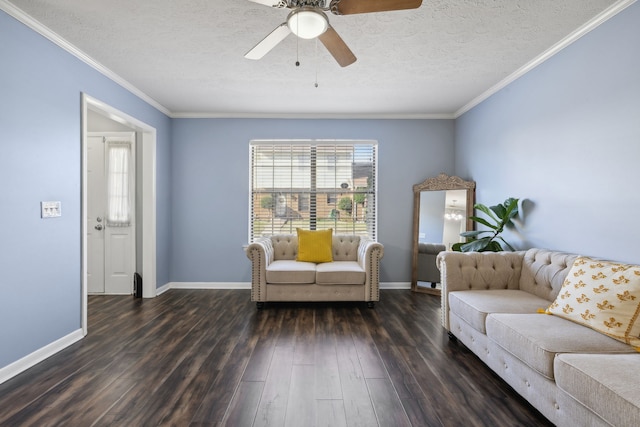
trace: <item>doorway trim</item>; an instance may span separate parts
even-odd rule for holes
[[[141,259],[143,283],[143,298],[152,298],[156,296],[156,149],[157,141],[155,128],[104,103],[82,92],[82,112],[81,116],[82,134],[81,138],[82,142],[81,153],[82,158],[81,197],[81,231],[82,235],[81,250],[81,298],[82,302],[81,319],[83,335],[87,335],[88,331],[87,318],[88,305],[87,266],[88,259],[87,248],[87,176],[87,159],[88,111],[91,110],[108,118],[130,127],[137,133],[141,135],[141,155],[137,162],[141,178],[140,192],[139,196],[141,201],[142,211],[140,215],[141,239],[137,239],[137,245],[141,245]]]

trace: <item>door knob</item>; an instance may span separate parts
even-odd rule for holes
[[[103,228],[102,224],[97,224],[95,227],[95,229],[99,231],[103,229]]]

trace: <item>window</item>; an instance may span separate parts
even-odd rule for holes
[[[301,193],[299,194],[298,195],[298,211],[308,211],[309,209],[309,194],[307,193]]]
[[[250,148],[250,221],[249,238],[252,243],[257,237],[283,233],[295,233],[296,228],[317,230],[333,228],[336,234],[357,234],[376,239],[377,159],[377,143],[373,141],[251,141]]]
[[[108,154],[107,165],[107,213],[106,220],[108,225],[112,227],[125,227],[130,226],[131,220],[130,197],[130,169],[131,143],[127,141],[118,141],[107,139],[107,150]]]

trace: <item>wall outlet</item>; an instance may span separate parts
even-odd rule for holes
[[[61,201],[41,201],[41,218],[50,218],[61,217]]]

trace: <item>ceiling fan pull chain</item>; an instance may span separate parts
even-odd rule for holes
[[[300,66],[299,57],[299,37],[296,37],[296,60],[295,64],[297,68],[298,67]],[[297,21],[297,28],[301,28],[299,26],[299,15],[296,15],[295,17]]]
[[[315,41],[315,83],[314,85],[317,89],[318,87],[318,62],[319,64],[318,57],[318,38],[316,38]]]

